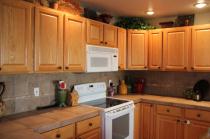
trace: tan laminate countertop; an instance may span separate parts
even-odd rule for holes
[[[148,95],[144,95],[133,94],[129,95],[118,95],[113,97],[118,98],[132,100],[134,101],[134,103],[144,102],[160,104],[176,106],[186,108],[191,108],[203,110],[207,110],[210,111],[210,102],[208,101],[201,101],[199,102],[182,98],[168,97],[162,96]]]
[[[5,139],[18,139],[16,138],[25,139],[47,139],[40,134],[57,128],[58,128],[87,119],[97,116],[100,114],[100,109],[95,108],[93,107],[85,106],[81,105],[81,106],[72,107],[64,108],[58,108],[49,110],[42,112],[35,112],[35,114],[30,114],[29,116],[25,115],[24,117],[20,116],[15,116],[9,117],[4,118],[0,123],[0,138]]]

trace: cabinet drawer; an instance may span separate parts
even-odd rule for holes
[[[191,119],[203,121],[210,122],[210,112],[206,111],[198,110],[194,110],[188,109],[186,110],[185,111],[185,117],[189,119]]]
[[[77,133],[77,135],[79,135],[91,130],[96,128],[100,127],[101,123],[101,118],[102,117],[98,116],[96,117],[82,121],[77,123],[76,129]]]
[[[64,127],[60,127],[62,128],[52,130],[48,132],[43,133],[42,135],[48,138],[49,139],[59,139],[57,138],[62,139],[71,139],[75,138],[75,124],[72,124]]]
[[[179,116],[177,117],[182,116],[182,109],[177,107],[169,106],[157,105],[157,113],[160,114],[168,115],[173,116]]]

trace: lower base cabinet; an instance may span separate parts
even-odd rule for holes
[[[95,129],[84,134],[78,137],[77,139],[101,139],[101,129],[99,128],[97,129]]]
[[[184,130],[184,139],[202,139],[203,136],[207,133],[208,129],[209,127],[210,129],[210,123],[197,121],[189,121],[191,122],[187,125],[185,125]]]
[[[134,114],[134,139],[140,139],[140,119],[141,109],[141,105],[142,104],[138,103],[136,105],[135,103]]]
[[[182,139],[183,133],[183,125],[182,125],[177,117],[169,116],[167,116],[157,115],[156,120],[156,127],[155,134],[156,138],[154,139]]]

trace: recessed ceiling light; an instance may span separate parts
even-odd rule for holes
[[[154,11],[147,11],[147,15],[153,15],[154,13]]]
[[[197,8],[201,9],[202,8],[206,7],[207,5],[207,3],[196,3],[194,6]]]

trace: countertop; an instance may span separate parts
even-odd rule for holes
[[[47,110],[32,112],[29,113],[31,114],[23,114],[5,117],[6,118],[1,119],[0,126],[0,137],[3,139],[18,139],[16,138],[25,139],[47,139],[40,134],[41,133],[42,133],[61,127],[80,121],[94,117],[100,114],[100,109],[94,107],[82,105],[79,106],[64,108],[56,108]]]
[[[132,100],[135,102],[133,103],[145,102],[158,104],[162,104],[167,105],[176,106],[184,108],[190,108],[204,110],[210,111],[210,101],[199,101],[199,102],[182,98],[168,97],[163,96],[147,95],[130,94],[128,95],[118,95],[113,97],[115,98],[119,98],[123,99]]]

